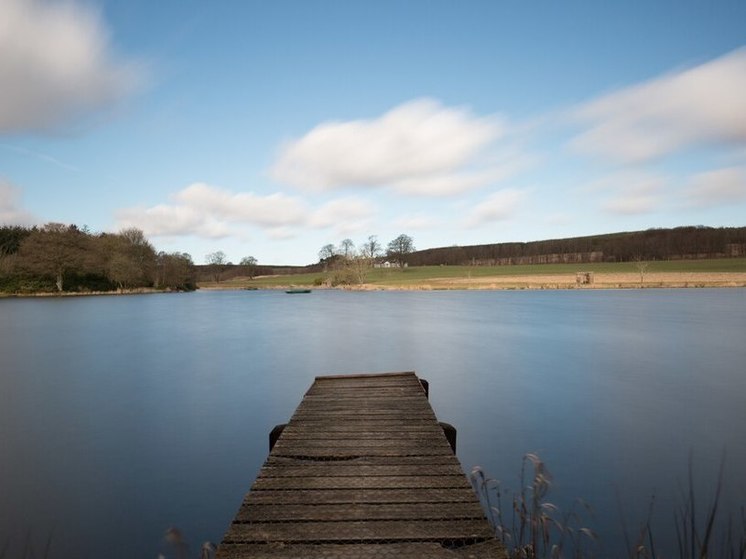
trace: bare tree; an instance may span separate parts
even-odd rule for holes
[[[73,225],[68,226],[58,223],[48,223],[38,230],[33,231],[29,236],[24,239],[19,248],[22,266],[31,273],[53,277],[58,292],[63,292],[64,277],[67,272],[85,270],[87,262],[87,245],[88,237]]]
[[[363,255],[368,259],[373,260],[379,256],[382,252],[382,248],[380,244],[376,235],[372,235],[368,237],[368,241],[364,243],[361,250]]]
[[[333,258],[337,255],[337,251],[335,246],[331,243],[323,246],[318,254],[320,262],[327,261]]]
[[[223,273],[228,265],[226,254],[221,250],[217,251],[206,255],[205,260],[210,267],[213,278],[216,283],[219,283]]]
[[[252,279],[256,274],[256,269],[258,262],[256,258],[252,256],[246,256],[240,261],[240,265],[244,268],[249,278]]]
[[[191,256],[187,253],[174,253],[168,254],[164,252],[160,252],[157,256],[157,287],[165,289],[188,291],[196,288],[196,279],[194,266]]]
[[[400,265],[405,264],[406,256],[415,250],[413,240],[411,237],[405,234],[401,234],[387,245],[387,256],[395,261]]]
[[[192,290],[196,288],[195,271],[191,258],[187,253],[157,254],[141,230],[134,228],[123,229],[118,233],[93,233],[86,227],[56,223],[49,223],[43,226],[26,229],[0,226],[0,275],[15,278],[14,289],[27,290],[48,290],[48,280],[52,279],[57,292],[74,289],[108,291],[115,287],[119,289],[150,286]]]
[[[336,264],[339,257],[336,247],[332,244],[325,244],[321,249],[318,254],[320,263],[323,264],[324,271],[328,271],[330,267],[334,268]]]
[[[134,228],[128,228],[121,231],[116,235],[109,235],[101,240],[106,251],[105,259],[106,263],[105,270],[107,277],[112,281],[116,283],[119,289],[148,286],[154,284],[157,261],[156,252],[141,230]]]
[[[355,256],[355,247],[354,243],[351,239],[347,238],[342,240],[340,244],[340,251],[342,256],[347,260]]]
[[[636,255],[633,259],[634,264],[640,276],[640,285],[642,288],[644,281],[645,275],[649,268],[649,262],[643,260],[642,255]]]
[[[21,226],[7,225],[0,225],[0,258],[17,253],[23,240],[31,234],[32,230]]]
[[[348,261],[349,265],[356,282],[361,285],[365,283],[369,272],[372,266],[372,261],[362,250],[356,255],[355,255]]]
[[[4,226],[0,225],[0,278],[14,274],[15,272],[18,251],[24,239],[31,235],[32,230],[21,226]]]

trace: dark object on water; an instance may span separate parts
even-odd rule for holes
[[[429,383],[426,379],[422,378],[419,378],[420,383],[422,387],[424,390],[426,398],[430,399],[429,398]]]
[[[288,294],[298,294],[311,293],[311,289],[290,289],[285,291]]]
[[[456,447],[457,431],[455,427],[448,423],[442,422],[438,422],[440,426],[443,430],[443,432],[454,454],[456,453]]]
[[[275,444],[284,430],[287,424],[280,424],[275,426],[272,430],[269,435],[269,451],[271,452]]]

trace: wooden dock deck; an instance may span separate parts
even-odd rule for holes
[[[481,558],[506,557],[502,544],[496,539],[428,401],[422,385],[414,373],[317,377],[275,444],[218,549],[218,559],[295,557],[299,558],[374,557],[428,558],[465,557]]]

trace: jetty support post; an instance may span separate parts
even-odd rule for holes
[[[456,428],[452,425],[448,423],[444,422],[438,422],[443,431],[446,438],[455,456],[456,453],[456,446],[457,432]]]
[[[429,383],[426,379],[422,378],[419,378],[419,381],[425,393],[426,398],[429,399]]]
[[[439,422],[439,423],[454,454],[456,454],[456,444],[457,432],[456,428],[452,425],[444,422]],[[421,377],[418,379],[425,393],[425,397],[429,399],[429,382],[425,379]]]
[[[269,434],[269,451],[271,452],[280,436],[287,425],[288,424],[279,424],[272,429]]]

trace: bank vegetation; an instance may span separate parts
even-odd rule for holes
[[[117,233],[93,233],[84,228],[56,223],[49,223],[40,227],[0,226],[0,294],[21,294],[115,292],[154,290],[186,291],[196,289],[196,278],[194,265],[189,254],[158,252],[140,230],[134,228],[124,229]]]

